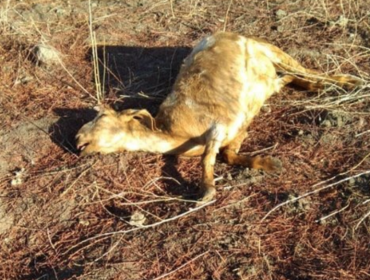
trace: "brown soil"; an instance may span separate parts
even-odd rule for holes
[[[289,87],[271,99],[249,129],[249,138],[242,147],[242,153],[256,152],[280,158],[285,167],[281,175],[271,175],[258,171],[231,167],[219,162],[216,167],[217,201],[198,210],[191,200],[197,192],[200,175],[199,158],[185,159],[141,153],[128,153],[80,158],[75,152],[74,136],[80,127],[95,116],[93,106],[97,104],[88,21],[89,15],[89,1],[7,0],[0,2],[0,238],[0,278],[5,279],[285,279],[293,280],[326,279],[370,279],[370,273],[370,93],[368,85],[353,92],[333,88],[315,94]],[[199,39],[208,34],[223,29],[266,39],[297,58],[307,67],[333,73],[351,73],[368,81],[370,68],[370,16],[367,0],[321,1],[317,0],[279,1],[216,1],[147,0],[111,1],[90,1],[100,61],[100,78],[105,94],[105,102],[119,110],[126,108],[146,108],[154,114],[169,91],[183,59]]]

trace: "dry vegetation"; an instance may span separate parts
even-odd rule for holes
[[[199,159],[178,159],[161,155],[124,153],[105,156],[95,155],[80,159],[74,152],[74,135],[82,124],[94,117],[92,107],[97,103],[96,84],[102,87],[106,102],[118,109],[133,107],[147,108],[153,113],[168,92],[182,60],[196,41],[205,35],[223,29],[261,37],[277,45],[300,60],[305,66],[335,73],[351,73],[368,81],[370,69],[370,16],[367,0],[227,1],[167,0],[91,1],[92,25],[89,25],[89,1],[3,0],[0,4],[0,237],[0,279],[301,279],[370,279],[370,86],[348,92],[335,88],[317,93],[304,92],[291,88],[272,98],[250,128],[250,138],[243,144],[242,153],[252,152],[279,157],[284,165],[284,172],[276,177],[256,171],[229,167],[221,163],[217,165],[217,200],[198,209],[191,200],[198,187],[200,172]],[[90,34],[94,33],[99,61],[99,79],[94,79]]]

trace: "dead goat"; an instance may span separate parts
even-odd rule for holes
[[[201,181],[202,201],[208,201],[214,198],[216,191],[214,181],[214,167],[216,155],[220,152],[228,164],[260,169],[271,172],[281,170],[281,162],[273,157],[247,156],[238,154],[241,144],[247,136],[247,128],[258,113],[266,100],[274,93],[278,92],[287,84],[291,83],[312,91],[334,84],[341,87],[352,88],[361,84],[361,79],[347,75],[330,76],[304,68],[301,64],[277,47],[258,39],[250,38],[227,32],[220,32],[203,39],[184,61],[171,92],[161,105],[157,115],[154,119],[148,111],[131,109],[118,112],[108,108],[103,108],[94,120],[84,125],[77,134],[77,147],[83,155],[95,152],[108,153],[123,151],[140,151],[187,156],[202,156],[202,177]]]

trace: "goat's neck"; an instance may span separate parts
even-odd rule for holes
[[[203,148],[192,139],[190,139],[169,134],[160,130],[156,131],[146,129],[142,130],[133,131],[131,140],[126,149],[132,151],[142,151],[155,153],[185,155],[196,155],[201,154]]]

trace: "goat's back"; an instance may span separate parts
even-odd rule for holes
[[[222,32],[205,38],[194,48],[192,52],[184,61],[171,93],[162,104],[156,119],[159,127],[169,133],[192,138],[201,137],[215,125],[220,124],[226,128],[227,137],[224,144],[236,136],[241,129],[245,129],[252,119],[259,111],[264,101],[273,93],[276,82],[276,72],[272,63],[258,48],[258,42],[236,34]]]

